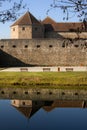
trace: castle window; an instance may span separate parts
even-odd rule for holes
[[[15,28],[13,28],[13,31],[15,31]]]
[[[11,46],[14,48],[16,48],[16,45]]]
[[[37,48],[40,48],[40,45],[37,45]]]
[[[54,46],[50,45],[48,46],[51,48]]]
[[[25,45],[25,48],[28,48],[28,45]]]
[[[23,32],[25,29],[25,27],[22,27]]]

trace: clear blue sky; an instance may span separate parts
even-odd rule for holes
[[[25,3],[26,1],[27,7],[28,8],[29,8],[29,10],[37,19],[41,19],[42,20],[47,17],[47,14],[46,13],[49,8],[50,8],[50,4],[52,3],[52,0],[24,0]],[[6,22],[5,24],[1,23],[0,24],[0,39],[9,38],[10,38],[10,26],[13,22],[14,21],[10,22]],[[63,16],[62,11],[61,11],[57,9],[53,9],[55,10],[51,10],[48,15],[49,16],[55,20],[55,21],[59,22],[63,21],[61,22],[65,22],[63,20]],[[68,20],[70,21],[74,22],[72,21],[77,21],[78,20],[77,17],[74,17]],[[2,6],[2,10],[5,9],[6,6],[7,8],[7,4],[5,2],[4,5],[4,9]],[[23,15],[28,9],[27,9],[24,11],[21,10],[22,14],[20,15]],[[11,5],[10,3],[9,7]]]

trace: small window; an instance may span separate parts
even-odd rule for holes
[[[40,48],[40,45],[37,45],[37,48]]]
[[[5,92],[3,91],[1,91],[1,94],[5,94]]]
[[[37,29],[39,28],[35,27],[35,31],[39,30]]]
[[[77,91],[75,94],[76,95],[78,95]]]
[[[15,28],[13,28],[13,31],[15,31]]]
[[[76,48],[80,46],[78,45],[74,45]]]
[[[65,95],[64,91],[63,93],[62,91],[62,95]]]
[[[28,48],[28,45],[25,45],[25,48]]]
[[[13,94],[16,94],[16,91],[13,91]]]
[[[48,46],[51,48],[54,46],[50,45]]]
[[[1,44],[1,48],[4,48],[3,44],[2,46]]]
[[[25,29],[25,27],[22,27],[23,32]]]
[[[25,91],[26,96],[28,93],[28,91]]]
[[[14,48],[16,48],[16,45],[11,46]]]
[[[73,68],[66,68],[66,71],[73,71]]]
[[[52,95],[52,92],[49,92],[49,95]]]
[[[38,95],[41,93],[38,91],[37,94]]]
[[[22,105],[25,105],[25,102],[22,102]]]

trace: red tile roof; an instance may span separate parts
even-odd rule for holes
[[[47,31],[53,31],[51,30],[62,32],[62,31],[65,32],[70,31],[74,31],[79,29],[80,30],[84,30],[84,28],[85,28],[83,23],[81,22],[75,22],[77,23],[73,22],[75,23],[69,22],[64,23],[62,22],[63,23],[58,23],[53,20],[49,17],[48,17],[42,21],[42,24],[44,24],[46,32]]]
[[[56,24],[56,23],[52,18],[48,17],[46,17],[42,22],[42,24]]]
[[[83,31],[85,30],[85,28],[84,23],[80,22],[74,23],[76,22],[72,23],[73,22],[69,23],[71,22],[67,23],[69,22],[63,23],[58,23],[51,18],[49,17],[45,18],[42,22],[38,21],[30,12],[25,13],[22,17],[21,17],[12,25],[10,26],[21,25],[27,25],[40,24],[44,25],[45,29],[45,31],[49,31],[47,32],[51,31],[66,32],[70,31],[68,32],[70,32],[78,30],[81,31],[79,30]]]
[[[26,13],[21,17],[13,24],[10,26],[21,25],[27,25],[38,24],[42,24],[29,12]]]
[[[79,31],[84,29],[84,24],[80,22],[76,23],[57,23],[55,26],[55,31],[71,31],[71,32],[76,30],[80,30]]]

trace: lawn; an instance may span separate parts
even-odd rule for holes
[[[87,72],[0,72],[0,87],[26,87],[33,88],[31,87],[36,88],[50,88],[67,89],[87,89]]]

